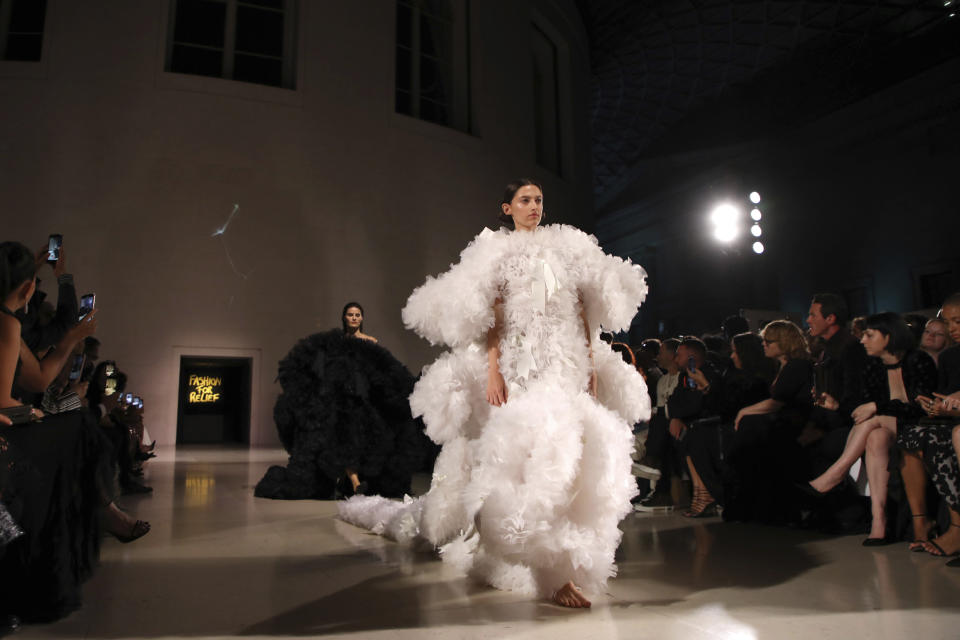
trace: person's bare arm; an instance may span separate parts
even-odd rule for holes
[[[12,398],[12,388],[21,345],[20,330],[20,324],[16,319],[5,314],[0,314],[0,407],[5,408],[16,406],[21,404]]]
[[[97,310],[95,309],[78,324],[68,331],[54,349],[41,360],[37,359],[24,342],[20,339],[20,349],[21,369],[18,384],[25,390],[39,393],[44,391],[54,380],[66,364],[78,342],[93,334],[97,325],[96,317]]]
[[[768,398],[759,402],[741,409],[738,414],[735,421],[735,430],[738,429],[742,417],[749,415],[762,415],[776,412],[784,406],[784,403],[770,398]]]
[[[499,369],[500,345],[500,337],[503,325],[502,306],[502,301],[498,298],[494,304],[495,325],[488,331],[487,338],[488,372],[487,397],[488,402],[494,406],[502,406],[507,400],[507,391],[505,381]]]

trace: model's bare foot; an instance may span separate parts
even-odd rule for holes
[[[591,608],[591,602],[587,600],[577,586],[571,580],[555,592],[552,598],[553,602],[561,606],[572,608]]]

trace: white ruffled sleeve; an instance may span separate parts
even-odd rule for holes
[[[414,290],[402,312],[402,318],[406,327],[414,331],[434,345],[443,344],[453,347],[469,344],[483,337],[494,324],[494,305],[501,284],[497,258],[503,234],[484,229],[463,251],[459,263],[452,265],[449,270],[435,278],[429,276],[423,285]]]
[[[646,272],[642,267],[624,259],[606,254],[599,247],[596,238],[572,227],[565,227],[565,231],[572,236],[572,244],[576,246],[576,258],[580,275],[578,288],[583,301],[591,331],[601,327],[606,331],[617,332],[628,329],[647,293]]]

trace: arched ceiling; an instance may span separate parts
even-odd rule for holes
[[[594,190],[599,210],[629,184],[643,159],[672,149],[714,113],[733,108],[739,111],[754,109],[759,129],[784,126],[821,114],[958,53],[960,0],[834,0],[789,2],[768,0],[577,0],[591,41],[592,90],[591,113]]]

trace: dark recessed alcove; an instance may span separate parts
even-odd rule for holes
[[[177,444],[250,444],[251,376],[252,359],[248,358],[182,356],[180,360],[177,424]]]

